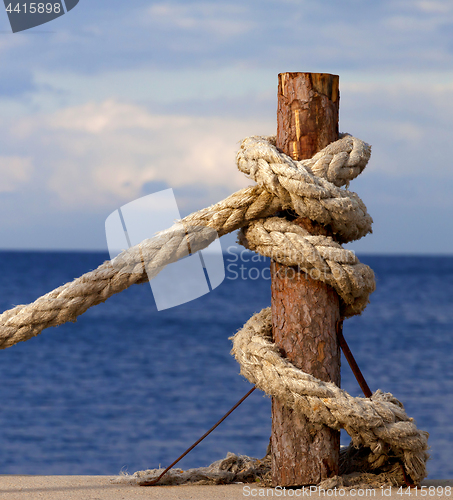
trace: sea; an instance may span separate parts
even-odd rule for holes
[[[75,322],[48,329],[35,338],[0,351],[0,474],[102,474],[113,475],[169,465],[233,406],[252,386],[239,375],[239,367],[231,355],[231,336],[256,312],[270,304],[269,260],[262,258],[253,262],[248,254],[236,255],[225,253],[226,278],[218,287],[196,300],[162,311],[157,310],[149,284],[136,285],[89,310]],[[394,393],[420,428],[430,433],[429,479],[453,478],[453,256],[393,256],[359,255],[360,259],[375,270],[377,289],[363,315],[345,321],[344,334],[371,389]],[[96,267],[109,257],[104,252],[1,251],[0,256],[0,311],[31,302],[40,296]],[[207,465],[231,452],[257,457],[265,456],[271,430],[271,399],[256,391],[178,465],[184,469]],[[342,388],[359,397],[361,392],[346,361],[342,358]],[[342,432],[342,444],[348,444],[348,435]]]

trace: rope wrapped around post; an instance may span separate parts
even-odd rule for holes
[[[119,254],[116,258],[39,298],[32,304],[18,306],[0,315],[0,350],[36,336],[46,328],[73,321],[87,310],[134,284],[143,283],[156,275],[167,265],[186,255],[188,242],[193,253],[211,244],[213,229],[221,236],[240,228],[239,241],[245,246],[286,265],[295,266],[330,285],[336,290],[342,302],[342,316],[347,317],[359,314],[364,310],[375,287],[373,270],[359,261],[353,253],[342,248],[340,244],[356,240],[371,232],[372,220],[359,196],[343,187],[363,171],[371,154],[371,146],[344,133],[339,140],[329,145],[309,160],[295,161],[275,148],[275,137],[250,137],[243,141],[237,156],[238,168],[256,182],[257,186],[242,189],[216,204],[190,215],[164,231]],[[322,423],[336,429],[344,428],[351,435],[353,447],[369,447],[368,463],[370,469],[380,467],[391,457],[399,458],[414,481],[418,483],[426,476],[427,444],[428,434],[417,429],[414,422],[406,414],[402,405],[391,395],[377,391],[370,399],[354,398],[331,383],[325,383],[297,369],[279,355],[270,338],[270,309],[255,314],[234,337],[233,353],[241,366],[241,374],[268,394],[281,399],[297,411],[301,411],[310,421]],[[329,237],[309,235],[304,229],[275,214],[283,209],[289,209],[301,216],[330,227],[338,243]]]
[[[353,447],[365,447],[370,449],[367,459],[371,470],[381,467],[391,455],[401,460],[410,476],[418,483],[426,476],[427,444],[428,434],[417,429],[413,420],[406,415],[403,405],[391,394],[377,391],[369,398],[353,397],[330,382],[324,382],[296,368],[280,355],[278,348],[272,342],[272,323],[270,307],[254,315],[234,337],[232,353],[241,367],[241,374],[253,384],[267,394],[281,400],[293,410],[303,413],[309,421],[326,425],[336,430],[345,429],[351,437]]]

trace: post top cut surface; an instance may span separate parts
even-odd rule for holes
[[[284,73],[279,73],[278,77],[282,84],[281,89],[284,93],[285,84],[287,79],[295,80],[300,82],[304,82],[304,88],[309,88],[320,94],[322,94],[332,101],[337,102],[339,98],[339,75],[324,73],[298,72],[286,72]]]

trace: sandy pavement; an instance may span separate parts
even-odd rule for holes
[[[384,490],[346,490],[310,491],[309,487],[304,490],[287,490],[267,488],[260,488],[253,484],[239,484],[215,486],[164,486],[144,487],[113,483],[114,476],[42,476],[20,475],[0,475],[0,500],[130,500],[138,499],[187,500],[195,499],[206,500],[231,500],[251,498],[310,498],[314,499],[323,498],[388,498],[406,500],[413,498],[449,498],[453,500],[453,480],[423,481],[424,489],[399,490],[395,488]]]

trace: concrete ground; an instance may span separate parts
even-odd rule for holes
[[[268,488],[260,488],[254,485],[244,484],[238,484],[215,486],[163,486],[143,487],[132,485],[113,483],[114,476],[40,476],[18,475],[0,475],[0,500],[13,500],[132,500],[136,499],[163,500],[232,500],[250,498],[310,498],[314,499],[330,497],[357,498],[390,498],[395,499],[424,498],[428,499],[439,498],[453,499],[453,480],[424,481],[422,489],[405,489],[398,491],[398,488],[383,490],[329,490],[324,492],[320,491],[300,490],[283,490]]]

